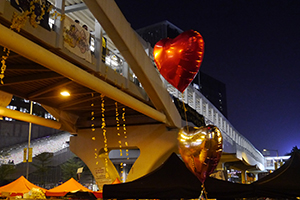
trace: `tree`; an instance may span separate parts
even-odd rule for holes
[[[0,185],[2,185],[2,183],[6,183],[7,181],[7,177],[10,177],[8,176],[12,174],[16,171],[15,166],[16,165],[10,164],[1,164],[0,167]]]
[[[294,146],[291,151],[292,152],[285,154],[287,155],[291,155],[296,152],[300,153],[300,149],[296,146]]]
[[[16,165],[12,164],[14,163],[9,161],[7,165],[6,161],[8,158],[9,154],[5,152],[0,152],[0,185],[2,185],[2,183],[6,183],[7,181],[7,177],[12,174],[16,171],[15,166]]]
[[[72,157],[74,158],[71,158],[65,163],[61,166],[62,173],[62,177],[63,181],[66,181],[70,179],[71,178],[77,179],[77,169],[84,166],[85,165],[82,160],[77,157]]]
[[[31,164],[37,169],[35,172],[39,177],[40,175],[41,180],[40,184],[44,187],[45,187],[47,174],[49,170],[49,165],[51,161],[52,156],[53,158],[53,153],[45,152],[43,152],[35,157],[34,161],[35,162]]]

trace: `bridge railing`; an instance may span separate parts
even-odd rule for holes
[[[245,153],[253,158],[256,162],[259,168],[263,168],[264,164],[264,157],[243,135],[239,133],[227,119],[207,98],[194,87],[190,86],[182,93],[181,93],[175,88],[170,84],[161,76],[162,79],[166,87],[170,94],[187,104],[195,110],[200,114],[204,116],[206,124],[211,124],[216,126],[220,129],[225,140],[231,144],[231,145],[236,147],[236,151],[238,150]],[[235,152],[228,152],[231,153],[237,153]]]
[[[218,127],[222,132],[224,139],[241,152],[244,152],[248,154],[262,166],[264,165],[264,157],[244,136],[240,134],[215,106],[196,89],[190,85],[182,94],[175,88],[170,84],[160,75],[161,78],[165,86],[169,93],[182,101],[190,106],[197,111],[197,112],[205,117],[206,124],[212,124]],[[111,68],[139,86],[142,87],[137,78],[124,59],[120,56],[111,51],[110,55],[106,55],[106,60],[109,60],[105,64]],[[147,54],[153,62],[152,50],[150,46],[146,44],[144,47]],[[111,62],[113,56],[117,62]]]
[[[183,93],[181,93],[164,79],[162,76],[160,76],[166,88],[170,94],[179,99],[190,106],[200,114],[204,116],[206,124],[212,124],[216,126],[220,129],[225,140],[241,152],[244,152],[248,155],[252,155],[250,156],[260,164],[258,165],[264,166],[264,157],[244,136],[240,134],[215,106],[203,95],[196,89],[190,85]],[[137,78],[130,68],[126,62],[122,57],[118,57],[120,64],[117,71],[125,77],[139,86],[142,87]],[[106,65],[114,69],[114,67],[107,62]],[[148,51],[149,59],[153,59],[149,53]]]

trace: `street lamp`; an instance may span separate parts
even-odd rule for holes
[[[277,161],[276,159],[275,166],[275,171],[278,167],[278,161],[279,155],[278,150],[267,149],[263,149],[264,153],[265,152],[269,151],[267,152],[274,151],[276,152]]]
[[[70,96],[70,93],[66,90],[64,90],[60,92],[61,95],[65,97]]]
[[[276,154],[278,158],[279,156],[278,150],[264,149],[262,150],[266,152],[269,151],[276,151]]]

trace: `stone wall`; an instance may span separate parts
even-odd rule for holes
[[[28,142],[29,127],[29,123],[25,122],[17,121],[0,121],[0,149],[6,147],[17,144],[24,143]],[[31,140],[51,135],[59,132],[59,130],[49,128],[33,124],[32,123]]]

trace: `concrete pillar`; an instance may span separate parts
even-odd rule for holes
[[[274,160],[274,167],[276,171],[278,168],[278,161],[276,160]]]
[[[220,123],[219,121],[220,125],[220,129],[223,130],[224,130],[223,127],[223,117],[220,117]]]
[[[252,173],[255,175],[254,180],[255,181],[259,180],[258,179],[258,173]]]
[[[128,81],[129,75],[128,77],[129,71],[128,63],[127,62],[123,62],[123,68],[122,73],[123,77],[125,77]]]
[[[247,181],[246,172],[245,170],[241,170],[241,180],[244,185]]]
[[[205,117],[209,119],[209,107],[208,103],[205,103]]]
[[[102,53],[103,49],[102,46],[102,42],[103,30],[101,26],[97,20],[95,20],[95,35],[94,46],[95,48],[94,53],[96,60],[96,71],[99,72],[101,67],[100,67],[103,61],[102,60]]]
[[[216,121],[214,115],[214,110],[212,106],[211,105],[210,111],[211,109],[211,120],[214,125],[216,125]]]
[[[192,99],[193,97],[192,105],[193,109],[197,110],[196,109],[196,97],[195,88],[193,88],[192,93],[193,94]]]
[[[140,155],[135,162],[128,174],[126,182],[134,180],[152,171],[158,167],[170,156],[172,152],[178,152],[177,141],[178,129],[168,130],[164,124],[157,125],[147,125],[126,127],[127,139],[117,136],[118,132],[115,127],[107,128],[106,131],[107,144],[108,150],[119,148],[119,141],[125,149],[124,143],[127,142],[129,149],[140,149]],[[95,131],[89,130],[79,130],[76,137],[70,137],[70,150],[80,158],[82,159],[84,163],[88,166],[94,177],[99,188],[102,188],[103,184],[108,183],[112,183],[117,178],[121,179],[114,166],[105,154],[104,148],[103,129],[96,129]],[[122,130],[118,131],[122,136]]]
[[[61,20],[61,16],[63,16],[65,13],[65,0],[56,0],[55,3],[55,7],[62,12],[60,14],[62,15],[56,19],[55,20],[54,24],[55,26],[55,32],[56,32],[58,36],[57,35],[56,46],[59,48],[63,48],[63,43],[64,39],[63,36],[64,20]]]
[[[183,99],[184,103],[188,104],[188,88],[184,91],[183,96],[184,94],[184,101]]]
[[[200,114],[203,115],[203,100],[204,99],[200,98],[200,103],[199,101],[200,105]]]

